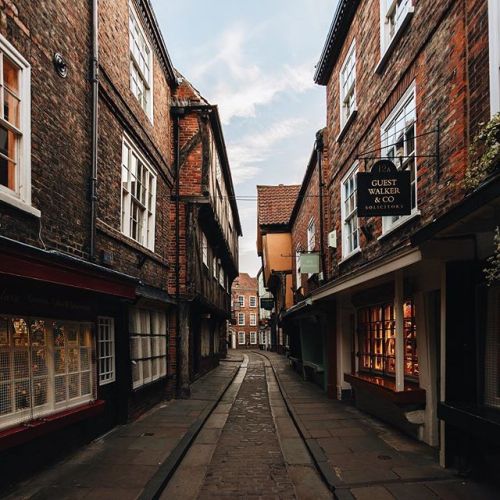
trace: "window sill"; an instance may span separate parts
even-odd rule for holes
[[[104,409],[105,401],[101,400],[94,401],[48,415],[41,418],[0,431],[0,450],[4,450],[27,442],[88,418],[93,417],[101,413]]]
[[[405,381],[404,391],[396,391],[395,387],[395,383],[393,379],[387,377],[377,376],[361,373],[344,373],[344,380],[354,386],[366,390],[393,402],[398,405],[415,404],[425,404],[426,400],[426,392],[415,383]]]
[[[354,109],[353,111],[341,129],[341,130],[336,139],[336,142],[339,143],[342,141],[350,126],[354,121],[357,115],[357,109]]]
[[[416,210],[416,211],[409,215],[404,217],[398,221],[380,235],[376,240],[382,240],[403,226],[417,218],[420,217],[421,214],[420,210]]]
[[[381,75],[383,72],[387,62],[397,43],[401,37],[404,31],[408,25],[414,13],[414,6],[409,7],[407,12],[397,31],[389,43],[381,57],[381,58],[375,69],[375,73]]]
[[[20,199],[14,196],[12,196],[0,190],[0,202],[4,203],[35,217],[40,218],[41,216],[41,211],[26,203]]]
[[[359,247],[357,248],[348,254],[340,260],[339,264],[342,264],[349,260],[355,256],[361,253],[361,248]]]

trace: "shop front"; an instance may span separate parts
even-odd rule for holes
[[[434,262],[422,262],[420,253],[417,249],[413,254],[396,259],[384,266],[374,267],[338,285],[335,293],[313,298],[313,303],[327,304],[335,298],[336,302],[335,328],[335,346],[329,350],[328,366],[331,373],[327,374],[327,381],[336,381],[338,399],[353,399],[357,407],[391,424],[418,439],[436,446],[438,442],[438,427],[436,415],[437,395],[437,351],[439,335],[440,308],[439,303],[439,273]]]
[[[119,378],[115,354],[126,347],[126,340],[114,335],[125,327],[126,304],[135,296],[136,280],[61,254],[47,252],[2,239],[0,253],[0,455],[6,468],[1,475],[6,481],[14,478],[22,470],[24,474],[29,467],[34,467],[91,439],[125,419],[126,406],[116,390],[116,382]]]

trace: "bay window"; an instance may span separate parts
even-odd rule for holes
[[[395,324],[394,306],[391,302],[364,308],[358,310],[357,319],[359,372],[368,372],[375,375],[390,376],[395,377],[396,367]],[[415,308],[412,300],[406,300],[403,305],[404,371],[405,378],[418,379],[419,370],[417,352],[417,346],[415,316]]]
[[[122,199],[121,232],[150,250],[154,252],[155,234],[156,187],[156,174],[132,143],[124,137],[122,149]]]
[[[166,313],[163,311],[133,308],[131,309],[129,318],[130,324],[130,347],[132,367],[132,381],[134,389],[163,377],[167,375],[167,333],[168,327]]]
[[[95,399],[94,382],[95,368],[92,351],[92,324],[86,323],[14,316],[0,316],[0,429],[16,424],[27,421]]]
[[[382,218],[383,226],[383,232],[387,231],[397,224],[409,217],[418,213],[417,206],[417,176],[416,153],[416,105],[415,86],[413,83],[403,96],[385,121],[381,128],[381,137],[382,155],[395,163],[399,170],[410,170],[411,188],[410,187],[411,198],[411,210],[412,214],[409,216],[388,216]]]

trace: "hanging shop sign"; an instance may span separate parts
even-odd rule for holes
[[[300,254],[300,267],[301,273],[315,274],[319,272],[319,252],[311,252],[305,253],[305,252]]]
[[[358,172],[357,177],[357,217],[382,216],[407,215],[411,214],[411,183],[409,171],[398,171],[393,162],[389,160],[380,160],[374,164],[370,172]]]
[[[260,301],[260,307],[265,310],[272,311],[272,310],[274,306],[274,299],[272,298],[261,298]]]

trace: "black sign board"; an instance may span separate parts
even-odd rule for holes
[[[272,298],[261,298],[260,301],[260,305],[261,309],[269,310],[270,311],[273,309],[274,305],[274,299]]]
[[[409,171],[398,171],[394,164],[388,160],[380,160],[374,164],[370,172],[361,172],[357,174],[357,217],[364,217],[375,216],[408,215],[411,213],[411,183]]]

